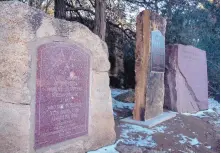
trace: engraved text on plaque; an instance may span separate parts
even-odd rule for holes
[[[46,44],[40,46],[37,51],[37,68],[36,89],[35,122],[35,147],[36,149],[84,135],[88,133],[88,119],[89,91],[90,65],[90,56],[85,50],[78,46],[73,44],[72,45],[62,42],[54,42]]]
[[[165,39],[164,37],[159,30],[156,30],[151,32],[151,71],[158,72],[164,72],[165,70]]]

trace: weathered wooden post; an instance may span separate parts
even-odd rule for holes
[[[163,113],[164,93],[164,80],[165,58],[165,41],[166,21],[167,20],[155,13],[148,10],[143,10],[137,17],[136,44],[135,59],[136,57],[135,66],[135,74],[136,74],[135,78],[136,82],[135,91],[135,107],[133,113],[133,119],[138,120],[147,120],[156,116]]]

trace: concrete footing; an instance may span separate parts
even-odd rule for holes
[[[132,117],[125,118],[120,120],[120,122],[126,123],[133,124],[149,128],[151,128],[167,120],[171,119],[175,117],[177,113],[175,112],[163,112],[163,113],[151,119],[145,121],[141,121],[133,120]]]

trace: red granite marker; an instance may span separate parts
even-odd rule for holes
[[[165,107],[178,112],[187,112],[191,113],[196,112],[202,110],[208,109],[208,84],[207,69],[207,65],[206,52],[192,46],[188,46],[177,44],[179,45],[171,45],[167,46],[166,53],[166,62],[165,85]]]
[[[60,42],[54,42],[52,43],[44,44],[38,48],[37,55],[38,59],[37,64],[36,98],[35,128],[35,149],[43,147],[70,139],[85,135],[88,133],[89,90],[90,62],[90,55],[87,53],[80,47],[76,45],[70,45]]]

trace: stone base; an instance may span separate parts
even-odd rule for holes
[[[164,99],[164,73],[162,73],[150,72],[148,82],[146,94],[145,114],[144,119],[144,120],[148,120],[153,118],[159,115],[165,111],[163,111]]]
[[[151,128],[167,120],[174,118],[176,115],[176,113],[174,112],[163,112],[163,113],[151,119],[145,121],[141,121],[133,120],[132,117],[125,118],[119,121],[125,123],[133,124],[149,128]]]

